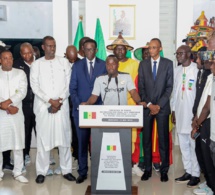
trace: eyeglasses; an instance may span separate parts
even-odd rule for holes
[[[173,54],[177,56],[179,56],[177,55],[182,56],[184,54],[188,53],[186,52],[177,52]]]
[[[84,51],[87,52],[91,52],[91,53],[97,50],[93,48],[87,49],[89,48],[84,48]]]

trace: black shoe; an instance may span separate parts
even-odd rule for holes
[[[199,183],[200,181],[199,177],[196,177],[192,176],[190,180],[187,184],[187,187],[192,188],[192,187],[196,187]]]
[[[161,173],[160,181],[163,182],[167,182],[168,181],[168,177],[167,173]]]
[[[66,174],[62,176],[69,181],[76,181],[76,178],[70,173]]]
[[[144,173],[145,169],[145,165],[144,162],[139,162],[138,166]]]
[[[3,170],[12,171],[13,171],[14,167],[12,164],[8,163],[7,164],[3,164]]]
[[[152,166],[155,171],[158,172],[160,171],[160,164],[158,163],[153,163],[153,166]]]
[[[184,174],[184,175],[180,177],[175,179],[175,182],[178,183],[185,183],[191,179],[191,174],[187,173]]]
[[[35,183],[42,184],[44,182],[45,178],[46,177],[42,175],[38,175],[35,181],[37,182]]]
[[[151,172],[147,171],[145,171],[141,178],[141,180],[148,180],[149,178],[150,176],[151,178]]]
[[[85,179],[86,181],[87,177],[88,176],[84,176],[78,175],[80,176],[76,179],[76,183],[79,184],[84,182]]]

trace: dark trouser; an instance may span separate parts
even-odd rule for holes
[[[205,178],[207,178],[207,175],[205,166],[202,152],[201,143],[201,135],[197,137],[195,141],[195,149],[196,155],[200,168],[203,173]],[[206,183],[207,181],[209,179],[206,179]],[[208,186],[208,183],[207,184]]]
[[[211,140],[210,139],[210,144],[211,158],[212,158],[214,167],[215,167],[215,141]]]
[[[11,150],[7,150],[9,151],[6,151],[2,153],[3,155],[3,166],[6,164],[10,164],[10,159],[11,161],[10,156],[10,154]]]
[[[88,148],[91,131],[91,129],[89,128],[79,128],[79,119],[78,117],[74,117],[74,120],[77,132],[78,142],[78,161],[79,167],[78,171],[79,175],[83,176],[87,176],[88,168]]]
[[[23,110],[25,121],[25,144],[24,155],[23,155],[25,158],[25,155],[29,155],[31,143],[32,131],[33,127],[35,131],[36,134],[36,127],[35,116],[33,112],[33,104],[29,104],[31,103],[27,104],[23,104]]]
[[[215,168],[213,164],[213,161],[211,157],[210,148],[210,119],[206,119],[202,124],[202,125],[200,129],[200,136],[201,150],[198,151],[198,153],[202,153],[200,156],[200,157],[202,156],[205,169],[205,177],[207,184],[212,190],[214,193],[215,191]],[[197,156],[198,161],[199,160],[198,157],[199,154]]]
[[[161,159],[161,163],[160,172],[163,173],[167,173],[169,169],[169,115],[159,116],[160,115],[152,116],[154,115],[146,116],[145,114],[144,119],[143,138],[144,161],[145,163],[145,170],[151,172],[152,170],[152,131],[153,121],[155,117],[157,121],[158,134],[159,148],[159,150]]]
[[[72,132],[72,145],[73,151],[72,156],[77,159],[78,159],[78,142],[77,131],[75,126],[74,117],[71,116],[70,119],[71,117]]]

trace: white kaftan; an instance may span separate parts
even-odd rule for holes
[[[24,148],[24,117],[22,109],[22,101],[25,97],[27,92],[27,79],[25,74],[24,71],[13,68],[12,69],[11,71],[3,71],[0,67],[0,102],[2,102],[6,100],[11,99],[13,105],[19,108],[18,113],[17,113],[13,115],[9,114],[4,110],[0,110],[0,152],[6,151],[9,150],[19,150]]]
[[[179,141],[179,145],[181,150],[182,156],[182,160],[184,167],[185,171],[195,177],[199,177],[200,173],[199,165],[196,157],[195,148],[195,141],[191,139],[190,133],[192,129],[191,125],[193,116],[192,110],[194,103],[196,92],[196,85],[198,69],[196,64],[192,62],[189,66],[185,67],[181,65],[176,68],[174,74],[173,100],[173,105],[172,110],[175,111],[176,125]]]
[[[37,148],[40,152],[42,146],[46,152],[57,146],[70,147],[71,143],[71,126],[69,114],[69,104],[68,100],[69,94],[69,86],[71,73],[71,69],[69,63],[67,59],[56,56],[53,60],[47,60],[43,57],[35,61],[32,65],[30,75],[30,81],[32,89],[35,95],[34,104],[34,112],[36,116],[37,142]],[[57,113],[53,114],[48,113],[48,108],[51,105],[47,102],[51,99],[57,99],[59,98],[63,98],[63,104],[60,109]]]
[[[197,75],[198,71],[197,66],[195,63],[191,62],[190,66],[184,67],[181,65],[176,67],[174,73],[174,79],[173,96],[172,104],[173,102],[172,110],[175,111],[177,133],[190,134],[190,133],[192,129],[191,125],[193,116],[192,110],[194,103],[196,92],[196,87]]]

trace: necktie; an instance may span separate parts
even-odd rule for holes
[[[152,62],[154,63],[153,68],[153,77],[155,81],[156,78],[156,65],[157,61]]]
[[[92,61],[88,62],[90,63],[90,74],[89,72],[90,79],[92,79],[93,73],[93,65],[92,67],[93,62]]]

